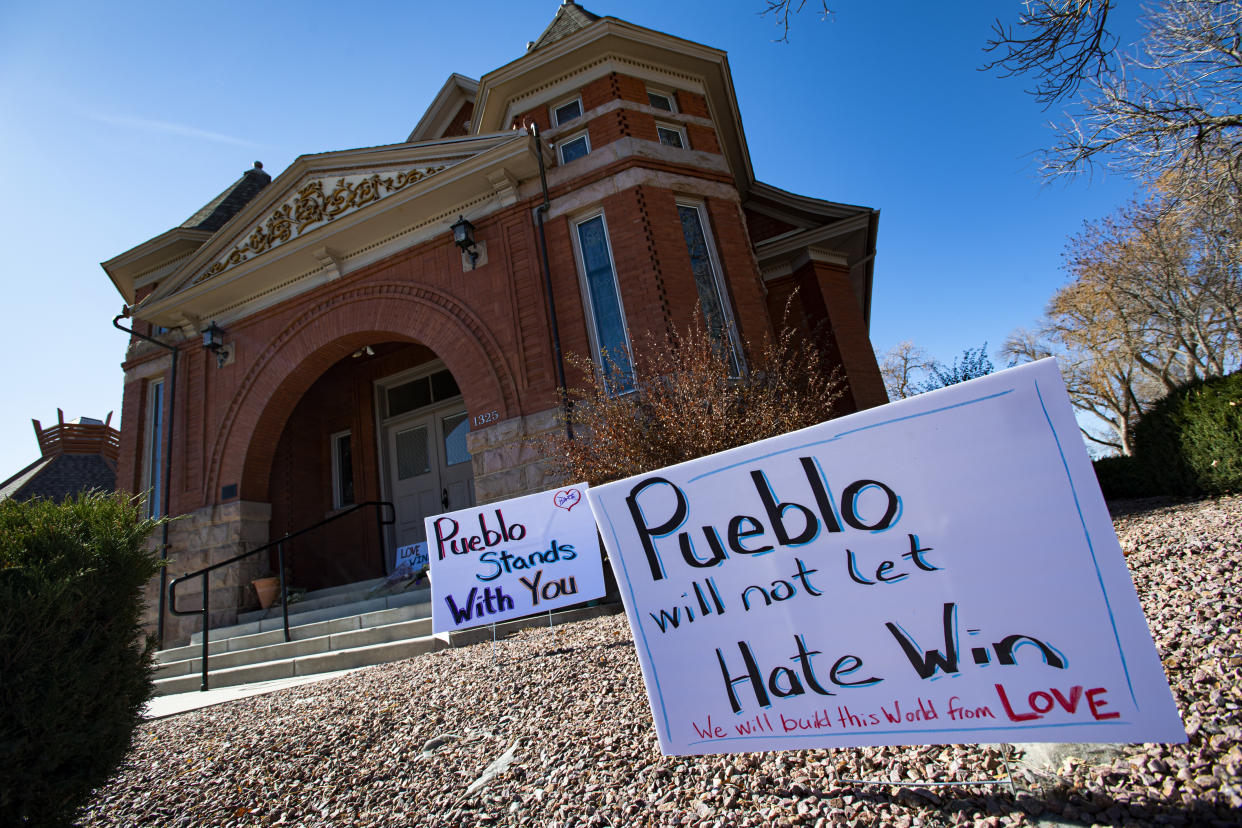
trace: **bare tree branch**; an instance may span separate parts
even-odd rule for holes
[[[781,36],[775,42],[788,42],[791,16],[800,13],[806,5],[807,0],[765,0],[765,8],[757,14],[761,16],[772,15],[781,31]],[[832,11],[827,5],[827,0],[820,0],[819,4],[821,21],[832,16]]]
[[[1242,148],[1242,0],[1165,0],[1144,18],[1146,34],[1136,54],[1116,53],[1116,65],[1106,65],[1093,75],[1083,77],[1088,91],[1044,158],[1043,171],[1051,177],[1080,173],[1096,163],[1153,182],[1171,171],[1182,171],[1183,196],[1196,197],[1226,189],[1238,190]]]
[[[993,25],[993,37],[987,41],[985,52],[1000,54],[997,58],[984,65],[984,70],[996,70],[1004,77],[1029,74],[1035,77],[1035,85],[1027,91],[1046,108],[1076,92],[1084,79],[1100,77],[1109,72],[1117,41],[1107,30],[1108,15],[1113,6],[1112,0],[1026,0],[1024,13],[1020,15],[1017,27],[1004,25],[998,18]]]

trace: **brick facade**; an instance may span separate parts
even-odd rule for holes
[[[169,341],[180,341],[169,511],[190,516],[173,525],[173,575],[276,539],[333,513],[331,435],[350,432],[355,502],[388,497],[385,421],[378,381],[402,372],[443,365],[461,390],[460,405],[473,424],[467,439],[476,501],[487,502],[554,486],[537,441],[560,427],[555,363],[535,208],[543,202],[537,172],[527,159],[484,170],[469,185],[497,188],[466,196],[440,229],[360,266],[340,266],[313,286],[265,304],[257,287],[252,309],[220,321],[230,353],[221,367],[194,334],[218,313],[199,293],[138,285],[132,298],[138,323],[172,326]],[[443,137],[462,136],[467,119],[479,133],[536,123],[554,141],[587,129],[591,155],[548,171],[547,263],[562,352],[590,358],[592,325],[575,238],[577,222],[603,214],[626,325],[639,361],[645,349],[664,347],[670,331],[692,324],[699,296],[677,205],[699,208],[727,305],[742,337],[757,343],[775,332],[789,295],[796,295],[790,323],[819,340],[826,365],[848,377],[848,408],[884,402],[857,289],[858,270],[825,264],[794,246],[765,252],[757,244],[769,236],[809,235],[841,216],[803,198],[789,223],[749,209],[747,201],[800,199],[739,179],[729,142],[741,129],[711,121],[711,113],[735,110],[707,99],[708,84],[671,90],[665,81],[650,87],[675,97],[675,112],[665,113],[649,105],[646,79],[617,70],[592,75],[589,63],[581,85],[522,97],[526,87],[510,89],[517,103],[499,112],[484,100],[455,104]],[[383,546],[372,517],[359,515],[292,545],[294,582],[314,588],[384,574]],[[169,373],[166,351],[134,340],[126,364],[119,487],[142,489],[150,382]],[[212,583],[213,620],[226,620],[254,602],[246,584],[274,564],[255,558]],[[330,252],[337,226],[353,232],[383,220],[379,205],[320,231],[319,261],[349,259]],[[453,243],[447,225],[460,213],[469,215],[482,256],[473,270]],[[262,253],[249,280],[268,279],[281,290],[281,257]],[[685,128],[689,148],[665,147],[657,140],[656,119]],[[551,109],[575,95],[583,102],[579,122],[553,126]],[[862,258],[874,230],[853,234],[839,259]],[[272,205],[298,186],[277,178],[264,196]],[[244,212],[218,232],[244,238],[250,215]],[[524,58],[532,67],[528,88],[540,90],[538,48]],[[170,624],[169,641],[189,634],[194,618]],[[670,62],[679,59],[675,42],[667,48]],[[405,215],[420,215],[414,200]]]

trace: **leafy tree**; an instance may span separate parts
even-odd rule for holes
[[[931,366],[928,379],[923,382],[919,389],[922,392],[935,390],[988,375],[996,369],[986,352],[987,342],[978,347],[964,349],[961,356],[955,358],[951,366],[937,362]]]
[[[880,359],[880,368],[890,399],[900,399],[991,374],[996,369],[987,354],[987,342],[976,348],[966,348],[949,366],[934,359],[922,348],[909,341],[903,341],[884,354]]]

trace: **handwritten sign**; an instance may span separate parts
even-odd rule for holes
[[[433,631],[443,632],[512,619],[601,597],[605,590],[595,521],[585,499],[587,484],[580,484],[427,518],[425,522],[431,570]]]
[[[426,541],[397,547],[395,558],[395,568],[399,568],[404,565],[415,572],[429,565],[429,560]]]
[[[1055,364],[1046,360],[588,491],[620,584],[664,754],[695,754],[846,746],[1024,741],[1177,742],[1186,738]]]

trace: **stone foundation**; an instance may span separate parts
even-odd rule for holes
[[[271,510],[269,503],[237,501],[201,509],[173,521],[169,528],[169,556],[166,579],[169,584],[177,577],[266,544]],[[235,623],[239,611],[258,607],[251,583],[255,578],[271,574],[267,555],[261,554],[212,572],[209,576],[210,627]],[[166,608],[164,648],[188,643],[190,634],[201,629],[201,616],[174,616]],[[152,634],[156,633],[160,579],[157,574],[145,587],[147,606],[143,621],[145,628]],[[179,608],[184,610],[198,608],[202,605],[201,577],[180,584],[177,599]],[[158,532],[152,540],[157,546],[160,540]]]
[[[560,408],[552,408],[538,413],[499,422],[486,428],[470,432],[467,436],[467,445],[472,456],[476,501],[482,504],[545,490],[564,482],[551,469],[538,444],[539,438],[551,434],[564,427],[559,417]]]

